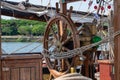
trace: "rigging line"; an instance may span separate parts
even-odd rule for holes
[[[114,50],[113,52],[114,48],[113,46],[114,42],[113,43],[114,39],[115,38],[111,39],[112,40],[108,43],[109,49],[109,59],[111,62],[114,61]],[[108,24],[109,22],[108,32],[108,36],[112,36],[111,35],[114,31],[112,30],[114,30],[112,26],[112,23],[109,21],[112,21],[108,19]],[[109,16],[108,18],[110,17],[110,13]]]
[[[77,9],[75,14],[77,15],[80,8],[81,8],[82,2],[80,0],[80,4],[78,8],[78,12]],[[76,21],[73,22],[76,23]]]
[[[11,52],[11,54],[16,52],[26,47],[28,47],[28,46],[33,44],[35,42],[33,42],[28,44],[24,46],[22,46],[22,47],[15,50]],[[40,38],[35,41],[36,42],[37,42],[41,39]]]
[[[79,4],[78,11],[81,7],[82,3],[80,0],[80,6]]]
[[[48,9],[50,6],[50,4],[51,0],[49,0],[49,1],[46,8],[48,11]]]
[[[13,17],[15,17],[15,12],[12,8],[11,10],[13,13]]]
[[[52,16],[54,16],[54,11],[51,5],[51,0],[49,1],[50,5],[51,11]]]
[[[89,0],[88,7],[88,12],[89,12],[91,7],[93,3],[93,0]]]
[[[42,45],[40,44],[38,45],[29,51],[30,53],[34,50],[38,48],[38,47]]]
[[[88,12],[89,13],[85,15],[79,19],[75,20],[74,23],[76,23],[76,22],[81,20],[82,19],[86,18],[88,16],[92,13],[96,11],[97,10],[92,10],[94,11]]]
[[[109,45],[109,60],[112,60],[113,62],[114,58],[114,53],[113,49],[115,48],[111,47],[113,46],[109,44],[108,47]]]
[[[48,10],[48,9],[51,5],[50,4],[51,0],[49,0],[48,4],[47,5],[46,10]],[[44,17],[47,23],[49,20],[48,18],[47,20],[47,15],[44,15]]]
[[[80,0],[80,6],[79,4],[78,11],[81,7],[82,2]],[[76,15],[78,13],[77,9],[76,11]]]
[[[47,5],[46,9],[47,11],[49,7],[51,7],[51,0],[49,0],[48,4]],[[47,20],[47,15],[44,15],[44,17],[47,23],[49,20],[48,18]],[[52,8],[51,9],[52,14],[53,13]]]
[[[47,23],[49,20],[49,18],[48,20],[47,15],[43,15]]]
[[[111,0],[109,1],[103,1],[107,4],[108,4],[113,1]]]
[[[42,6],[42,4],[43,0],[40,0]]]

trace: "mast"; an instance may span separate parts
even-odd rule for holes
[[[114,60],[115,67],[115,78],[114,76],[115,79],[113,80],[120,80],[120,34],[118,37],[117,35],[114,39],[114,47],[115,61]],[[113,20],[114,24],[114,29],[115,31],[120,30],[120,0],[114,0],[114,22]]]

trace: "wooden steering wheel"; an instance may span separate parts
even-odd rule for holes
[[[77,29],[76,29],[74,24],[72,20],[68,17],[62,14],[59,13],[57,14],[49,20],[48,25],[47,23],[46,30],[44,36],[44,44],[45,54],[49,54],[49,51],[54,52],[54,51],[58,52],[59,55],[59,52],[66,52],[75,48],[81,47],[80,46],[79,35],[77,33]],[[45,57],[48,68],[50,72],[53,76],[55,78],[60,76],[68,72],[69,72],[70,67],[73,65],[74,59],[73,59],[74,57],[69,60],[67,59],[51,59],[47,57]]]

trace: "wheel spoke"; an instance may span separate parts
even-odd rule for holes
[[[58,39],[58,35],[57,37],[56,31],[55,33],[53,28],[51,28],[51,30],[53,34],[53,36],[54,36],[57,41]]]
[[[48,49],[52,47],[54,44],[53,40],[50,45],[49,44]]]
[[[70,37],[69,37],[64,41],[62,42],[62,46],[63,45],[69,41],[72,37],[71,35]]]
[[[47,40],[44,41],[48,43],[48,50],[52,45],[53,47],[54,43],[53,38],[50,38]]]
[[[59,20],[55,22],[55,26],[57,29],[56,28],[58,36],[58,38],[59,42],[61,37],[60,32],[60,21]]]
[[[65,39],[66,41],[67,35],[67,25],[66,23],[63,27],[63,34],[60,38],[60,42],[62,43]]]

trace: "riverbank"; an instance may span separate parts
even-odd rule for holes
[[[3,42],[33,42],[38,41],[39,42],[43,42],[43,36],[26,36],[20,35],[16,35],[14,36],[1,36],[2,43]]]

